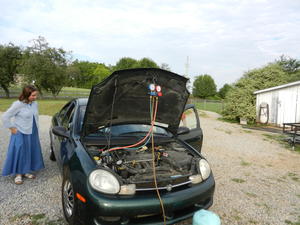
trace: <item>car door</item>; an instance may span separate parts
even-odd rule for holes
[[[59,113],[56,118],[56,125],[64,127],[70,132],[70,129],[73,121],[73,117],[75,109],[75,102],[71,102],[65,106]],[[67,152],[68,154],[67,147],[67,142],[69,142],[70,141],[66,138],[58,136],[52,133],[53,137],[53,144],[55,151],[55,156],[57,161],[59,165],[62,165],[65,157],[67,157]]]
[[[194,147],[197,151],[201,152],[202,145],[203,139],[203,135],[202,130],[200,126],[200,121],[197,110],[193,104],[187,104],[183,113],[181,119],[178,131],[179,132],[178,137],[179,139],[184,141]],[[180,134],[180,129],[181,131],[185,130],[187,132],[182,132],[182,134]]]

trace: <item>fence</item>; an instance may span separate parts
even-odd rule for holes
[[[224,102],[220,100],[212,100],[204,99],[194,98],[190,98],[188,101],[188,103],[193,104],[195,105],[197,109],[216,112],[218,113],[221,113],[224,109]]]
[[[89,92],[71,91],[61,91],[57,97],[56,95],[56,99],[69,99],[83,97],[87,97],[89,96]],[[39,96],[44,99],[52,99],[54,98],[52,94],[44,91],[42,96]],[[20,91],[16,91],[12,90],[14,91],[10,91],[10,98],[18,98],[20,94]],[[6,98],[5,92],[1,89],[0,90],[0,98]]]
[[[213,100],[194,98],[189,98],[188,103],[194,104],[198,108],[196,109],[211,111],[219,113],[221,113],[224,108],[224,102],[219,100]],[[56,98],[57,99],[69,99],[81,97],[88,97],[89,95],[89,91],[75,90],[62,90]],[[10,98],[16,98],[20,95],[20,91],[15,90],[11,90],[10,93]],[[47,92],[44,92],[42,98],[45,99],[52,99],[54,98],[52,94]],[[1,90],[0,88],[0,98],[4,98],[6,97],[5,93],[2,88]]]

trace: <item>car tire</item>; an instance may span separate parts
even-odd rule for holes
[[[53,146],[51,134],[50,135],[50,154],[49,159],[52,161],[56,161],[56,158],[53,150]]]
[[[78,205],[76,197],[75,199],[75,194],[72,183],[70,178],[70,174],[69,169],[65,169],[63,174],[62,191],[62,204],[64,216],[69,225],[80,225],[78,217]]]
[[[50,147],[50,155],[49,159],[52,161],[56,161],[55,154],[54,155],[52,144]]]

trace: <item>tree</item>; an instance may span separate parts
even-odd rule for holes
[[[110,71],[108,67],[106,66],[104,65],[106,64],[98,64],[93,73],[98,79],[98,82],[100,82],[106,78],[106,77],[110,75],[111,72]]]
[[[285,71],[289,76],[288,81],[291,82],[297,81],[300,80],[300,62],[299,60],[282,55],[281,57],[280,55],[280,59],[275,61],[278,65],[282,67],[283,71]]]
[[[66,73],[68,78],[67,81],[66,85],[68,86],[75,87],[79,87],[79,86],[78,82],[77,82],[80,77],[80,75],[81,73],[79,68],[72,64],[70,64],[67,66]]]
[[[213,79],[210,75],[205,74],[203,75],[197,76],[193,84],[193,95],[196,97],[204,98],[208,97],[213,96],[216,94],[216,85]]]
[[[138,61],[136,67],[139,68],[159,68],[157,64],[151,59],[147,58],[142,58],[142,59]]]
[[[277,64],[281,66],[284,71],[290,74],[293,73],[298,72],[300,69],[300,61],[287,56],[281,55],[279,59],[275,61]]]
[[[16,74],[19,66],[20,64],[20,60],[22,56],[20,47],[16,46],[15,46],[11,43],[7,44],[9,45],[0,45],[0,85],[3,89],[5,92],[7,99],[9,96],[9,89],[10,85],[14,83],[16,78]]]
[[[224,99],[229,90],[232,89],[232,86],[228,84],[224,84],[222,88],[219,90],[218,95],[223,99]]]
[[[141,68],[159,68],[159,66],[151,59],[146,57],[141,59],[142,60],[138,60],[128,57],[124,57],[120,59],[113,68],[113,71],[126,69]]]
[[[76,82],[77,85],[75,86],[82,88],[91,88],[93,84],[96,84],[98,80],[96,76],[93,75],[95,68],[96,70],[97,64],[98,63],[93,63],[86,61],[81,61],[75,60],[72,65],[78,68],[80,72],[78,75],[79,76],[75,78]]]
[[[234,84],[232,89],[227,93],[225,100],[225,108],[223,112],[224,118],[233,120],[237,120],[240,118],[246,118],[250,123],[255,121],[256,117],[256,108],[255,106],[256,102],[255,95],[252,93],[255,91],[272,87],[283,84],[288,82],[289,75],[286,72],[282,70],[282,67],[275,63],[266,66],[258,69],[254,69],[247,72]]]
[[[82,88],[90,88],[94,85],[98,83],[108,76],[111,73],[109,68],[103,64],[95,62],[81,61],[75,60],[70,66],[69,64],[68,73],[68,77],[69,75],[71,82],[72,80],[72,86],[74,86]]]
[[[119,70],[135,68],[137,68],[138,62],[138,61],[132,58],[128,57],[124,57],[120,59],[113,68],[114,71]]]
[[[27,48],[24,55],[24,63],[22,69],[28,82],[33,82],[42,94],[42,90],[50,91],[55,98],[58,95],[62,88],[67,82],[67,73],[66,73],[68,58],[68,53],[61,48],[50,48],[44,37],[39,37],[33,40],[33,45]]]

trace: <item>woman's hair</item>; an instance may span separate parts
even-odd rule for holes
[[[23,88],[22,92],[19,97],[19,100],[25,102],[25,103],[29,103],[29,98],[33,92],[37,91],[37,88],[35,86],[31,85],[27,85]]]

